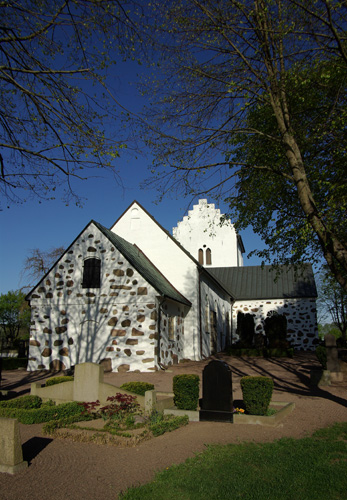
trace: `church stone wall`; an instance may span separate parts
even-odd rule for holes
[[[285,314],[287,321],[287,339],[295,349],[313,350],[318,342],[318,333],[316,311],[316,303],[315,299],[305,298],[298,299],[249,300],[240,301],[236,301],[233,306],[233,343],[238,340],[236,333],[238,312],[253,314],[255,322],[255,333],[260,333],[265,335],[264,322],[269,312],[275,311],[279,314]]]
[[[103,234],[94,225],[90,225],[74,243],[50,272],[31,294],[31,307],[32,311],[28,370],[47,369],[66,369],[77,363],[106,361],[113,371],[125,371],[129,370],[150,371],[157,369],[155,350],[157,343],[157,317],[156,292],[129,263]],[[86,257],[95,257],[101,259],[101,288],[82,288],[83,262]]]

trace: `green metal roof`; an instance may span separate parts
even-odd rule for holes
[[[161,295],[191,307],[191,302],[178,292],[138,247],[130,243],[115,233],[95,221],[91,221],[111,242],[135,268]]]
[[[217,268],[208,268],[208,270],[217,280],[221,282],[234,298],[240,300],[290,298],[317,297],[317,292],[311,264],[301,264],[296,267],[292,266],[278,266],[274,267],[270,265],[264,266],[221,267]]]

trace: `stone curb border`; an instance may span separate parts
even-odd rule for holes
[[[255,415],[235,414],[233,416],[233,424],[251,424],[256,425],[271,426],[275,427],[288,415],[293,411],[295,407],[295,403],[272,401],[270,406],[282,406],[282,408],[278,410],[276,414],[271,416],[259,416]],[[180,416],[187,415],[190,422],[199,422],[199,411],[180,410],[174,407],[164,409],[164,415],[173,415]]]

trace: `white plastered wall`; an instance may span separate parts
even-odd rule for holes
[[[198,270],[196,265],[192,259],[174,242],[169,234],[164,230],[135,202],[129,208],[111,228],[111,230],[131,243],[136,244],[166,278],[185,298],[189,300],[192,304],[185,318],[185,337],[183,357],[195,360],[200,359],[199,336]]]
[[[267,316],[270,311],[275,311],[279,314],[285,314],[287,321],[287,337],[294,349],[312,350],[318,341],[318,335],[316,309],[316,302],[314,298],[303,298],[297,299],[292,299],[254,300],[244,300],[236,301],[233,305],[232,321],[233,343],[238,340],[236,333],[238,312],[248,313],[253,315],[255,322],[255,333],[265,334],[264,327],[264,322]]]
[[[173,228],[173,235],[181,245],[189,251],[194,258],[198,260],[199,249],[203,249],[204,259],[203,265],[207,267],[220,267],[243,266],[243,260],[242,253],[238,241],[237,234],[233,225],[229,221],[225,221],[221,226],[221,217],[223,217],[219,209],[216,209],[214,204],[209,204],[206,199],[200,199],[198,205],[194,205],[192,210],[189,211],[187,216],[184,216],[183,220],[178,222],[177,227]],[[212,261],[211,265],[207,265],[206,260],[206,254],[207,249],[211,250]]]

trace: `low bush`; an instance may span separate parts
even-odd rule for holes
[[[2,408],[27,409],[25,410],[40,408],[42,404],[42,400],[39,396],[33,395],[26,395],[18,398],[6,401],[0,402],[0,408]]]
[[[46,387],[51,386],[62,383],[71,381],[75,380],[73,376],[56,376],[58,377],[54,377],[47,379],[45,385]]]
[[[6,357],[2,358],[2,370],[15,370],[21,368],[26,368],[27,366],[28,360],[25,356],[25,358],[12,357],[4,358]]]
[[[315,351],[316,356],[318,360],[322,366],[325,371],[327,368],[327,360],[326,347],[322,345],[318,345]]]
[[[174,402],[175,406],[179,409],[188,410],[196,410],[198,405],[199,393],[199,384],[200,380],[198,375],[190,374],[183,374],[181,375],[177,375],[173,377],[173,382]]]
[[[181,416],[172,416],[168,415],[163,417],[150,425],[150,429],[154,436],[156,437],[165,433],[166,432],[170,432],[179,428],[180,427],[189,423],[189,419],[187,415]]]
[[[256,376],[248,376],[241,378],[240,383],[243,395],[243,400],[247,413],[251,415],[266,415],[271,399],[274,385],[272,379],[268,377]]]
[[[51,420],[45,423],[42,428],[44,434],[49,435],[53,435],[56,429],[68,427],[77,422],[82,421],[92,420],[93,419],[90,415],[86,415],[83,413],[78,413],[65,418]]]
[[[144,396],[146,391],[149,391],[154,390],[154,385],[150,383],[144,382],[137,382],[136,381],[132,382],[124,383],[120,388],[138,395]]]
[[[10,407],[6,407],[0,406],[0,417],[11,418],[15,418],[20,422],[24,424],[30,424],[43,423],[55,419],[60,419],[76,415],[83,415],[84,408],[76,402],[68,402],[70,403],[65,403],[55,406],[50,403],[46,404],[42,404],[40,408],[27,409]]]

